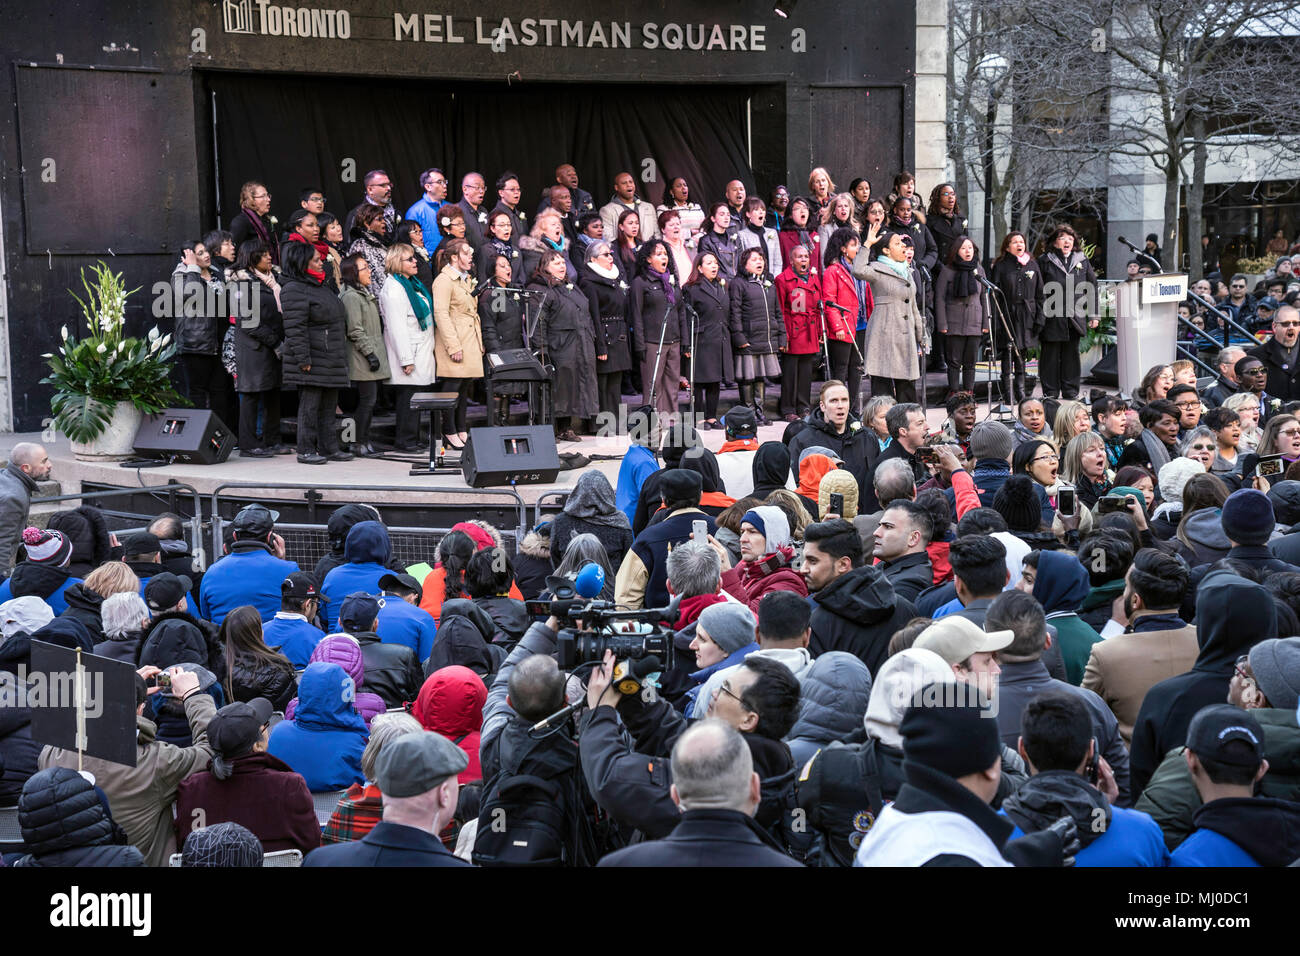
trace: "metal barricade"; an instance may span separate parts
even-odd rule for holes
[[[534,508],[534,519],[532,527],[534,527],[542,521],[542,514],[543,502],[548,499],[554,498],[558,507],[555,508],[556,513],[562,510],[564,504],[571,491],[563,488],[563,490],[555,490],[542,493],[536,500]]]
[[[374,492],[397,493],[414,500],[389,502],[393,505],[409,507],[420,505],[428,507],[463,505],[467,493],[507,499],[517,522],[514,528],[498,528],[505,548],[512,554],[527,530],[527,509],[521,497],[512,489],[469,489],[465,488],[277,483],[229,482],[215,487],[210,498],[213,554],[222,555],[224,529],[229,519],[223,516],[223,500],[231,511],[236,503],[230,500],[256,498],[255,492],[294,490],[302,491],[310,512],[337,507],[350,502],[345,498],[330,502],[321,492],[348,492],[354,495]],[[285,520],[276,522],[276,530],[285,540],[286,556],[308,570],[331,549],[327,528],[327,515],[319,520],[301,521]],[[436,546],[451,527],[391,524],[386,520],[395,563],[405,566],[422,562],[433,563]],[[262,499],[270,508],[287,502],[283,499]],[[430,501],[432,495],[451,496],[450,502]]]
[[[85,503],[94,505],[100,510],[110,531],[122,537],[146,529],[163,511],[180,512],[177,501],[179,495],[188,500],[193,516],[181,519],[186,532],[186,538],[197,563],[196,571],[204,571],[208,565],[204,543],[202,509],[202,501],[197,490],[187,484],[174,482],[163,485],[105,489],[31,499],[31,506],[62,503],[68,503],[70,508]],[[100,503],[104,499],[143,495],[157,496],[168,495],[168,508],[150,512],[104,508]]]

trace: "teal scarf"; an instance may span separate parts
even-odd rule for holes
[[[423,288],[415,278],[390,273],[389,279],[398,281],[405,290],[409,302],[416,316],[421,331],[427,330],[430,324],[431,304]]]
[[[878,257],[877,262],[884,264],[905,281],[910,280],[910,271],[906,261],[896,261],[883,254]]]

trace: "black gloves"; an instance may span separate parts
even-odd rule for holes
[[[368,353],[366,358],[370,372],[375,372],[379,371],[381,364],[377,356],[372,353]]]

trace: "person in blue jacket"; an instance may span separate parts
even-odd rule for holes
[[[649,406],[641,406],[628,416],[630,444],[620,466],[616,482],[615,507],[627,516],[629,523],[633,521],[641,488],[647,476],[660,469],[659,463],[653,451],[655,430],[653,426],[654,410]]]
[[[244,604],[257,607],[264,623],[270,621],[281,607],[281,584],[290,575],[300,570],[296,563],[285,559],[285,545],[282,537],[274,532],[274,523],[280,515],[260,504],[249,504],[236,515],[232,523],[233,542],[227,554],[209,568],[203,577],[200,593],[200,617],[220,625],[229,611]]]
[[[284,655],[298,671],[306,668],[315,647],[325,635],[315,622],[320,605],[320,592],[311,574],[299,571],[289,575],[281,584],[281,608],[263,628],[263,640],[266,645]]]
[[[1171,855],[1172,867],[1287,867],[1300,858],[1300,803],[1281,799],[1253,796],[1256,785],[1270,769],[1264,755],[1264,734],[1258,721],[1249,712],[1228,704],[1213,704],[1198,711],[1189,725],[1184,756],[1202,803],[1192,818],[1194,831]]]
[[[378,521],[368,520],[357,523],[351,528],[345,540],[344,563],[328,572],[321,584],[321,591],[327,602],[323,608],[327,634],[339,631],[338,616],[343,597],[358,591],[376,595],[379,590],[379,579],[391,572],[386,566],[391,558],[391,542],[385,526]]]
[[[700,669],[689,675],[693,685],[686,693],[681,701],[685,717],[698,719],[706,717],[711,701],[700,697],[701,691],[714,673],[740,663],[751,653],[760,649],[756,640],[757,624],[754,614],[747,605],[727,601],[707,606],[697,619],[695,636],[690,645]]]
[[[1002,803],[1001,813],[1017,825],[1010,839],[1046,829],[1064,816],[1073,818],[1082,847],[1075,855],[1076,867],[1168,867],[1169,855],[1159,826],[1148,814],[1112,805],[1120,791],[1098,748],[1087,706],[1076,697],[1061,691],[1044,691],[1030,700],[1023,711],[1017,748],[1032,777]]]
[[[353,706],[356,689],[351,679],[339,664],[314,662],[306,668],[299,684],[297,705],[293,719],[280,721],[270,733],[267,752],[286,763],[306,780],[309,790],[315,792],[345,789],[354,783],[365,783],[361,767],[361,757],[368,739],[368,729],[362,716]]]
[[[389,572],[378,580],[381,600],[376,630],[381,642],[401,644],[413,648],[421,664],[428,659],[436,638],[437,624],[429,613],[418,606],[422,596],[422,586],[412,575]]]
[[[71,541],[61,532],[28,527],[23,532],[20,539],[24,549],[24,559],[17,564],[8,578],[0,586],[0,604],[15,597],[34,596],[44,600],[56,617],[68,609],[63,592],[75,584],[81,583],[83,579],[73,576],[68,570],[73,550]]]

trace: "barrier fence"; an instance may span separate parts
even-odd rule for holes
[[[165,511],[180,515],[187,543],[195,557],[200,571],[206,569],[208,556],[204,544],[202,509],[202,500],[197,490],[187,484],[173,482],[165,485],[160,485],[90,491],[31,499],[31,505],[64,504],[70,509],[84,503],[94,505],[99,508],[110,531],[124,539],[127,535],[142,531]],[[137,509],[105,507],[100,503],[112,498],[124,498],[148,495],[158,498],[165,494],[167,506],[151,511]],[[180,514],[184,511],[192,512],[188,518]],[[183,499],[190,508],[180,507]]]

